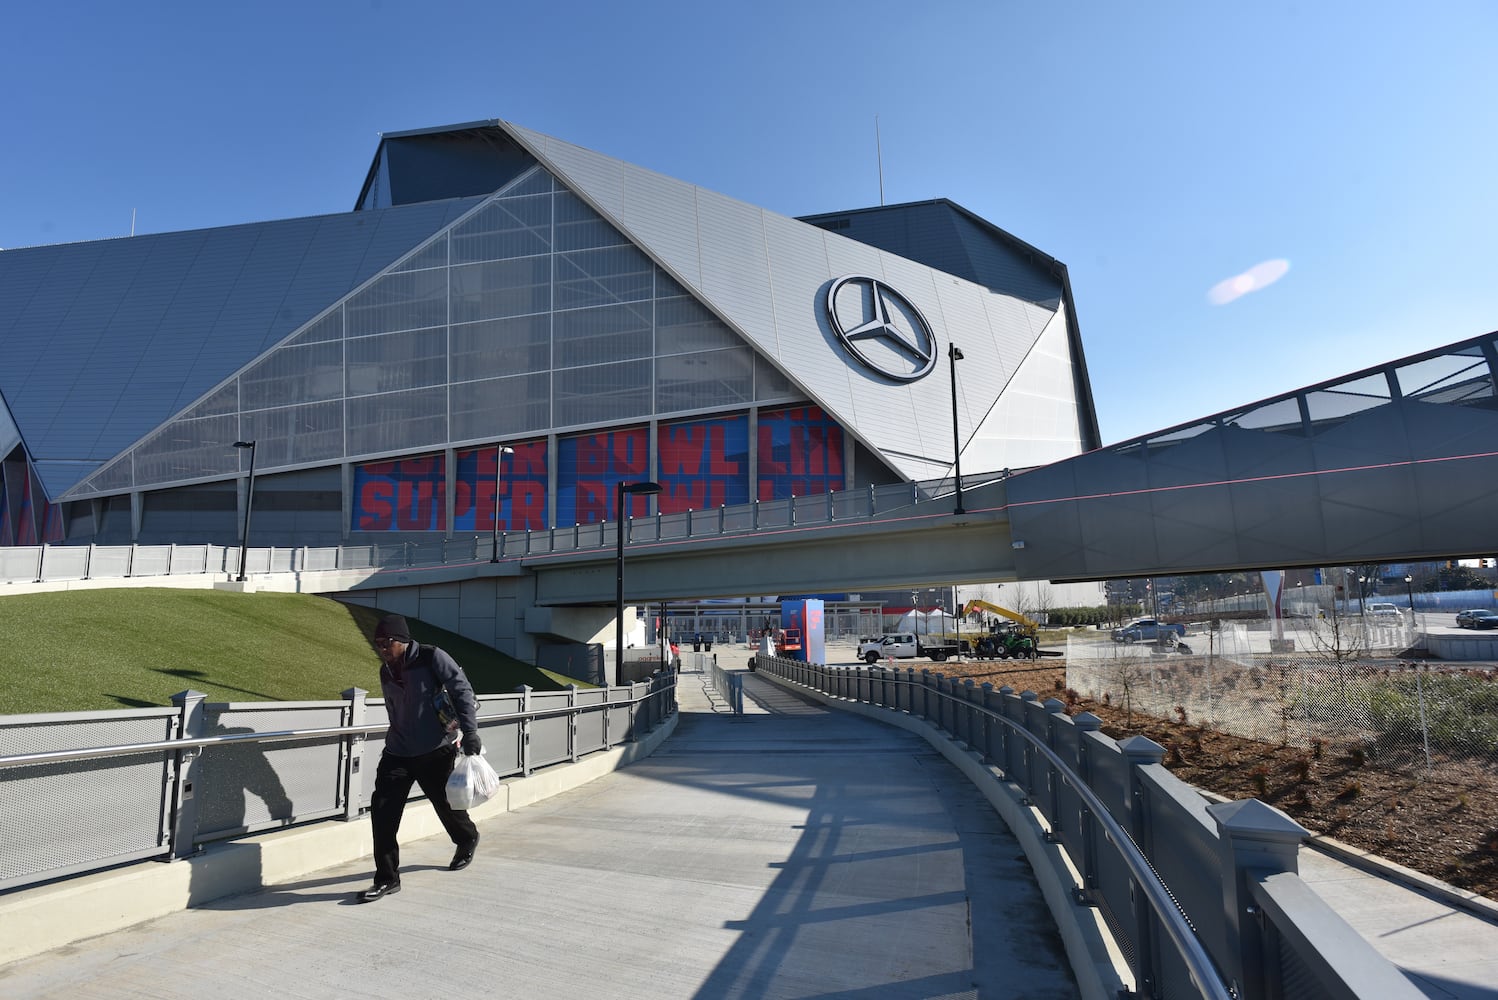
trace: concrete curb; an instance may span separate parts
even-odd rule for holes
[[[1020,787],[1006,780],[999,769],[982,763],[981,756],[925,720],[905,713],[833,697],[761,671],[757,676],[833,707],[919,734],[962,772],[987,799],[1019,841],[1054,920],[1084,1000],[1115,1000],[1132,988],[1132,974],[1097,909],[1075,903],[1074,892],[1082,883],[1060,845],[1045,841],[1046,830],[1038,813],[1026,804]]]
[[[228,896],[252,892],[343,863],[371,857],[371,837],[366,816],[352,822],[329,820],[210,845],[193,857],[168,863],[152,860],[26,889],[0,897],[0,923],[8,932],[0,937],[0,966]],[[496,796],[469,813],[479,823],[578,787],[651,755],[676,730],[679,711],[638,742],[591,754],[572,763],[550,767],[526,777],[506,778]],[[406,843],[445,832],[424,798],[405,811],[400,840]]]
[[[1373,853],[1323,834],[1313,834],[1306,839],[1304,846],[1333,858],[1354,868],[1404,886],[1464,912],[1498,923],[1498,903],[1478,894],[1462,889]],[[1229,802],[1233,800],[1214,792],[1198,789],[1198,794],[1213,803]]]
[[[1408,868],[1388,859],[1324,835],[1313,835],[1305,841],[1307,847],[1331,856],[1351,866],[1405,886],[1465,912],[1498,923],[1498,903],[1478,894],[1457,887],[1428,875]]]

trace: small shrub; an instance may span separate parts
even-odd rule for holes
[[[1456,809],[1463,810],[1469,808],[1470,802],[1469,796],[1467,792],[1463,791],[1457,794]]]
[[[1186,708],[1182,705],[1177,705],[1174,710],[1181,725],[1186,725],[1188,721],[1188,713]]]
[[[1350,744],[1347,750],[1347,759],[1355,766],[1363,766],[1367,761],[1367,752],[1365,747],[1360,743]]]
[[[1181,765],[1185,763],[1185,759],[1179,744],[1172,741],[1169,745],[1168,750],[1168,759],[1170,764],[1175,765]]]
[[[1346,824],[1351,818],[1351,811],[1347,806],[1343,805],[1337,807],[1332,822],[1331,826],[1340,826]]]
[[[1354,779],[1347,782],[1338,793],[1337,798],[1342,799],[1352,799],[1357,797],[1362,794],[1362,788],[1360,782]]]
[[[1103,695],[1102,697],[1104,706],[1111,706],[1111,692],[1104,691]]]
[[[1320,760],[1323,758],[1326,744],[1326,740],[1321,737],[1313,737],[1311,740],[1311,754],[1313,759]]]
[[[1312,770],[1312,759],[1308,756],[1303,755],[1295,758],[1292,764],[1292,772],[1298,782],[1304,782],[1309,780]]]
[[[1266,766],[1261,765],[1254,768],[1250,773],[1251,780],[1257,796],[1263,797],[1267,795],[1267,781],[1269,770]]]
[[[1081,700],[1081,694],[1073,688],[1066,688],[1064,694],[1064,699],[1067,704],[1071,706],[1076,706]]]

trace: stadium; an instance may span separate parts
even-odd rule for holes
[[[330,545],[465,537],[613,520],[619,483],[657,481],[660,494],[628,496],[629,514],[666,513],[951,476],[958,459],[969,472],[1046,465],[1101,444],[1065,265],[945,199],[790,218],[500,120],[384,134],[349,213],[0,251],[0,545],[239,543],[253,479],[254,545]]]

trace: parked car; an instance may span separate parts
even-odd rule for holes
[[[1138,642],[1143,641],[1158,642],[1165,633],[1173,633],[1178,637],[1185,637],[1186,627],[1181,624],[1171,624],[1159,622],[1152,618],[1137,620],[1113,631],[1112,637],[1115,642]]]
[[[1404,620],[1402,611],[1394,604],[1389,602],[1367,602],[1364,607],[1364,616],[1373,618],[1377,622],[1383,624],[1402,624]]]
[[[1458,627],[1478,629],[1489,629],[1498,627],[1498,611],[1483,609],[1469,609],[1456,613],[1456,623]]]

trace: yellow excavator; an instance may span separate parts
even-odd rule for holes
[[[970,599],[963,605],[962,617],[967,618],[974,610],[981,609],[1011,620],[1019,624],[1027,634],[1033,635],[1040,629],[1040,623],[1018,612],[978,599]]]
[[[1006,628],[998,628],[974,641],[972,647],[976,655],[981,658],[1022,658],[1035,659],[1039,654],[1036,638],[1040,623],[1018,612],[978,599],[970,599],[963,607],[961,616],[965,618],[975,610],[981,609],[1010,620],[1014,623]]]

